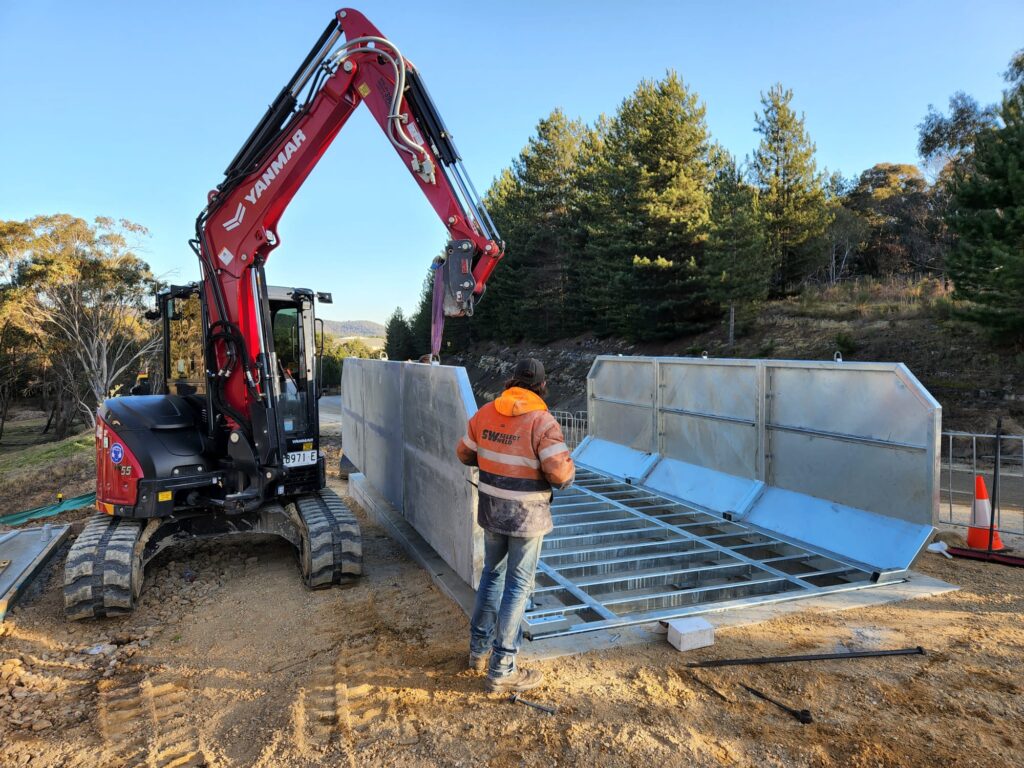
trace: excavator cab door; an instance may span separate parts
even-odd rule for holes
[[[285,473],[285,492],[289,493],[296,484],[305,485],[319,475],[318,467],[322,462],[319,452],[319,432],[317,399],[314,297],[312,291],[268,286],[270,326],[270,391],[274,400],[282,466]]]

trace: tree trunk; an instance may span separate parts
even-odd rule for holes
[[[12,398],[11,393],[6,386],[0,388],[0,442],[2,442],[6,421],[8,414],[10,402]]]
[[[43,434],[46,434],[50,429],[53,424],[57,411],[57,403],[55,402],[50,408],[49,416],[43,431]]]
[[[730,349],[733,345],[735,340],[735,304],[731,303],[729,307],[728,341],[727,345]]]

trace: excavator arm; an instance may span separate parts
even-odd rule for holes
[[[268,323],[264,264],[280,242],[277,226],[283,211],[359,104],[365,104],[450,234],[446,254],[434,264],[441,272],[435,292],[446,316],[470,315],[503,251],[503,242],[462,165],[461,158],[416,69],[387,38],[357,10],[341,9],[235,156],[196,222],[196,238],[191,243],[201,262],[207,301],[207,361],[215,405],[235,425],[249,431],[252,407],[270,397],[262,383],[268,377],[264,327]]]

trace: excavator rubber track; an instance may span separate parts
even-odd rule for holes
[[[324,489],[315,493],[300,497],[295,502],[295,507],[304,527],[302,546],[300,550],[300,563],[306,584],[313,589],[325,588],[348,580],[362,574],[362,552],[360,531],[354,515],[338,495],[330,489]]]
[[[123,615],[130,613],[141,590],[142,566],[137,546],[143,532],[144,521],[112,517],[98,512],[89,521],[70,549],[65,563],[64,584],[65,616],[72,620]]]

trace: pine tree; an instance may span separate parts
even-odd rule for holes
[[[955,297],[971,302],[965,314],[1003,336],[1024,341],[1024,88],[1014,88],[1005,95],[1000,110],[1003,126],[982,131],[976,140],[973,167],[970,174],[955,179],[948,222],[958,239],[948,259],[948,269],[955,286]]]
[[[777,83],[761,96],[762,113],[755,116],[756,130],[761,136],[760,144],[754,155],[751,171],[752,178],[759,190],[759,208],[766,237],[767,247],[773,270],[772,289],[775,294],[782,294],[794,288],[817,268],[818,240],[828,224],[823,175],[818,172],[814,158],[815,146],[806,132],[803,115],[798,116],[791,107],[793,92]]]
[[[396,308],[385,324],[385,331],[386,337],[385,350],[389,360],[404,361],[413,357],[414,351],[413,347],[411,329],[400,308]]]
[[[516,181],[510,169],[504,169],[485,194],[484,202],[505,244],[505,257],[489,279],[486,290],[472,317],[473,337],[481,339],[499,339],[510,342],[522,337],[518,325],[522,321],[516,310],[521,301],[524,287],[519,280],[517,243],[509,239],[509,232],[515,233],[514,208],[513,197],[519,194]]]
[[[535,134],[492,189],[490,210],[506,245],[507,258],[490,283],[486,303],[481,309],[481,317],[488,315],[485,325],[501,338],[529,338],[545,341],[567,335],[570,317],[566,305],[576,249],[580,165],[579,154],[587,129],[582,123],[569,119],[558,109],[539,122]]]
[[[598,333],[617,333],[637,339],[666,338],[699,329],[714,310],[708,299],[705,279],[698,265],[707,234],[710,199],[709,191],[714,171],[713,148],[705,121],[705,108],[677,74],[670,71],[661,81],[642,81],[609,122],[599,157],[591,158],[589,180],[590,193],[586,202],[587,256],[591,270],[584,286],[592,303],[589,317]]]
[[[771,272],[765,249],[765,240],[757,210],[756,190],[744,181],[743,174],[731,159],[727,159],[718,174],[712,191],[711,226],[706,252],[704,269],[708,276],[711,296],[729,310],[729,344],[734,341],[734,323],[737,311],[741,312],[767,297]]]
[[[418,359],[423,355],[430,353],[432,314],[433,284],[434,271],[430,270],[424,279],[416,311],[408,320],[410,343],[412,350],[411,359]]]

